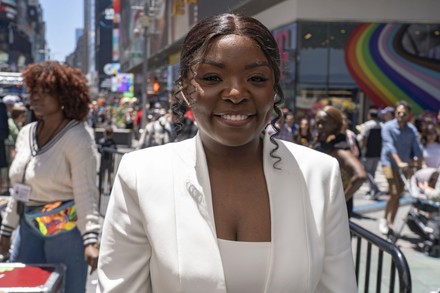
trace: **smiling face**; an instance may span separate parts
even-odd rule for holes
[[[196,75],[189,77],[191,84],[185,83],[184,88],[185,94],[191,98],[194,102],[191,107],[199,128],[200,135],[204,143],[214,143],[226,146],[242,146],[254,142],[258,142],[260,134],[270,119],[274,103],[274,73],[262,51],[254,41],[247,37],[235,35],[227,35],[214,40],[208,48],[200,63],[192,68]]]

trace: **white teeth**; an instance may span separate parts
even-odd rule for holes
[[[238,121],[247,119],[249,117],[246,115],[222,115],[222,118],[226,120],[229,120]]]

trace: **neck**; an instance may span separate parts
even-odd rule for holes
[[[54,116],[52,119],[43,119],[39,121],[39,124],[37,130],[37,140],[38,144],[40,147],[44,145],[49,141],[66,125],[68,121],[64,116],[65,115],[60,115],[56,120]]]
[[[213,145],[202,140],[207,161],[210,167],[228,169],[233,168],[235,169],[240,168],[244,168],[258,164],[262,161],[263,141],[259,138],[245,145],[234,147]]]
[[[406,126],[407,122],[405,121],[401,121],[403,122],[398,121],[398,125],[400,128],[404,128]]]

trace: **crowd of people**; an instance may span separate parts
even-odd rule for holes
[[[439,131],[440,113],[427,113],[417,116],[412,115],[410,104],[404,101],[400,101],[395,105],[381,109],[370,107],[366,121],[354,127],[349,128],[344,112],[333,106],[326,106],[317,112],[316,116],[311,119],[304,117],[299,118],[299,127],[294,118],[294,114],[288,109],[284,110],[283,118],[278,125],[280,132],[276,135],[281,139],[286,140],[314,148],[337,158],[340,165],[349,217],[353,207],[352,196],[364,182],[368,182],[368,190],[365,197],[376,201],[386,195],[387,199],[384,216],[379,222],[379,229],[384,235],[394,231],[394,222],[399,206],[399,199],[404,191],[404,183],[402,179],[402,175],[408,179],[419,169],[429,169],[438,172],[440,167],[440,135]],[[428,184],[429,178],[424,182],[420,182],[421,191],[438,196],[440,192],[439,185],[435,179],[434,183]],[[380,190],[375,180],[375,174],[380,163],[388,184],[388,190]]]

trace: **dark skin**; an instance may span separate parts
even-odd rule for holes
[[[257,44],[247,37],[229,35],[220,38],[213,42],[199,65],[192,68],[198,74],[193,78],[185,80],[184,93],[196,103],[190,104],[199,127],[200,138],[203,144],[208,166],[216,231],[218,238],[227,240],[253,242],[271,242],[271,225],[269,197],[263,167],[263,143],[260,137],[261,132],[268,122],[272,112],[274,100],[274,75],[265,56]]]
[[[206,154],[210,178],[213,205],[217,234],[218,238],[229,240],[255,242],[267,242],[271,241],[270,210],[269,197],[263,170],[263,161],[254,158],[262,158],[262,142],[256,146],[251,146],[252,150],[250,152],[249,147],[235,148],[228,150],[213,150],[206,146]]]

